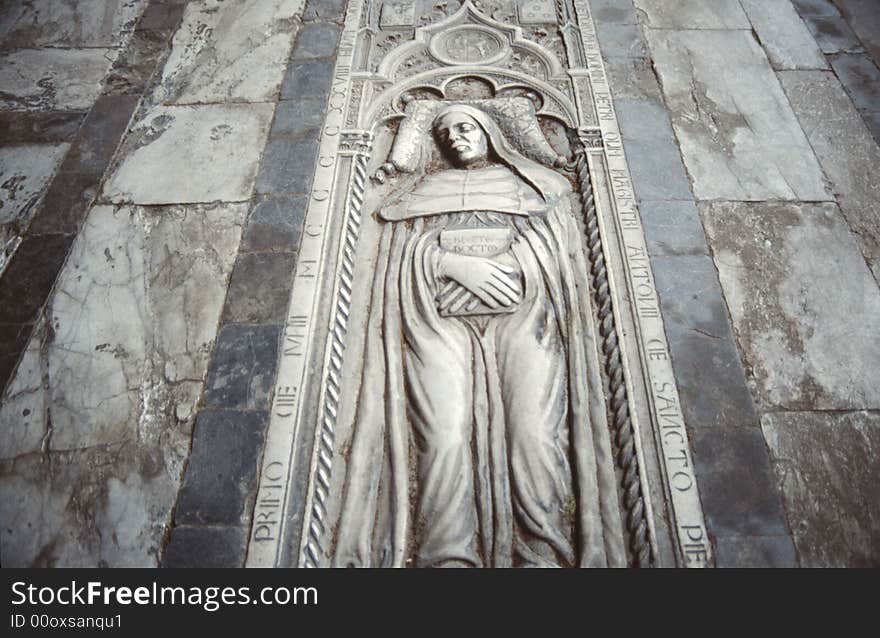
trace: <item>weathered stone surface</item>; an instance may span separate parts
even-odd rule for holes
[[[634,189],[639,200],[688,200],[692,198],[689,183],[666,111],[660,101],[646,100],[619,99],[616,104],[622,137],[633,178]]]
[[[835,204],[802,204],[715,202],[701,204],[701,211],[739,343],[751,377],[757,399],[766,408],[803,409],[847,409],[880,408],[880,339],[880,291],[866,266],[855,241]]]
[[[94,567],[119,566],[140,567],[155,566],[188,447],[187,432],[172,432],[167,436],[162,450],[132,442],[48,454],[31,454],[0,463],[0,517],[3,521],[0,543],[4,567]]]
[[[241,567],[244,561],[249,528],[241,526],[180,526],[173,529],[171,539],[163,554],[162,566],[172,568],[228,568]]]
[[[47,405],[44,389],[44,378],[43,360],[40,355],[42,339],[45,335],[42,325],[37,330],[37,336],[32,339],[19,364],[16,375],[4,396],[0,420],[0,458],[7,459],[31,452],[39,451],[47,433],[45,425]]]
[[[205,387],[205,403],[208,407],[240,409],[269,409],[269,401],[272,391],[273,373],[277,358],[281,327],[277,326],[230,325],[223,328],[218,336]]]
[[[666,0],[634,0],[634,6],[644,12],[647,26],[656,29],[750,29],[751,25],[737,0],[714,0],[710,3],[700,0],[680,0],[671,3]]]
[[[278,103],[272,127],[270,131],[270,137],[298,137],[318,130],[323,119],[325,107],[324,100],[311,98],[301,98],[292,100],[283,100]]]
[[[862,49],[861,43],[847,22],[841,15],[838,10],[830,0],[791,0],[824,53],[829,54],[850,51],[858,51]]]
[[[225,307],[222,315],[224,323],[247,323],[280,324],[284,322],[295,263],[295,255],[291,253],[244,253],[238,257],[230,282]]]
[[[841,54],[831,57],[831,65],[856,107],[861,110],[880,111],[880,71],[873,60],[867,54]]]
[[[773,461],[778,481],[784,498],[788,520],[802,565],[812,567],[877,567],[880,563],[880,501],[877,497],[877,489],[880,484],[880,414],[865,412],[834,413],[793,412],[766,414],[762,419],[762,427]]]
[[[875,0],[834,0],[834,4],[838,7],[867,50],[871,53],[875,60],[880,61],[880,7]]]
[[[671,201],[641,201],[640,206],[641,217],[649,252],[652,255],[704,255],[709,252],[697,208],[694,202],[685,200],[673,200]]]
[[[329,23],[308,23],[302,27],[297,37],[292,54],[296,60],[331,57],[335,55],[340,32],[339,27]]]
[[[52,332],[42,352],[52,410],[51,419],[39,424],[44,429],[52,423],[51,450],[72,449],[159,435],[166,416],[189,418],[206,366],[225,290],[223,283],[230,269],[244,214],[244,205],[153,210],[101,207],[94,208],[57,284],[57,291],[48,309]],[[0,411],[3,421],[16,417]]]
[[[629,98],[639,100],[647,100],[662,101],[662,94],[651,61],[645,58],[609,57],[606,61],[606,69],[615,102],[620,99]]]
[[[74,2],[61,2],[57,0],[31,0],[27,2],[14,2],[4,3],[4,10],[0,15],[0,40],[5,48],[31,48],[51,46],[60,47],[114,47],[132,30],[138,17],[143,10],[146,0],[78,0]]]
[[[171,53],[165,65],[160,86],[154,94],[155,100],[173,104],[270,101],[277,94],[291,49],[296,28],[295,17],[302,12],[303,0],[245,0],[232,3],[219,0],[198,0],[187,5],[182,25],[175,35]]]
[[[746,386],[742,367],[732,334],[725,304],[712,260],[706,256],[688,256],[664,257],[654,256],[651,260],[673,362],[685,423],[692,429],[711,427],[738,428],[755,425],[757,420],[752,399]]]
[[[101,91],[103,79],[110,67],[116,53],[114,49],[26,49],[0,55],[0,110],[74,110],[90,108]]]
[[[687,200],[692,198],[691,189],[679,150],[674,144],[668,141],[656,140],[630,140],[625,142],[625,149],[632,177],[634,190],[639,201],[648,200]]]
[[[100,96],[85,119],[78,136],[74,141],[71,149],[62,166],[62,171],[88,174],[100,177],[107,167],[131,119],[138,100],[133,96]]]
[[[747,31],[669,31],[647,30],[648,38],[687,169],[693,181],[694,193],[698,199],[760,200],[770,199],[825,200],[829,198],[818,163],[761,48]]]
[[[175,521],[179,524],[246,524],[257,479],[257,467],[263,444],[268,416],[266,412],[244,412],[229,410],[205,410],[200,413],[195,428],[191,455],[176,512]]]
[[[317,97],[324,98],[329,89],[333,71],[334,64],[332,60],[323,59],[295,63],[290,65],[284,79],[281,89],[281,98],[286,100]]]
[[[644,40],[641,33],[641,27],[637,24],[615,24],[611,23],[597,27],[602,52],[604,56],[643,57],[648,56]]]
[[[59,233],[76,233],[96,196],[99,186],[100,176],[70,172],[59,172],[54,178],[45,194],[29,229],[32,234]]]
[[[788,534],[781,505],[774,488],[776,481],[771,466],[766,444],[757,426],[732,430],[712,429],[694,432],[691,439],[694,447],[694,458],[708,530],[717,538],[752,536],[784,536]]]
[[[140,19],[137,24],[137,30],[142,31],[163,31],[174,28],[175,29],[179,26],[189,0],[181,2],[151,2],[142,14]]]
[[[836,194],[843,213],[876,279],[880,282],[880,150],[835,76],[829,72],[813,71],[780,72],[780,79],[793,108]]]
[[[31,145],[0,147],[0,244],[4,243],[10,234],[26,227],[31,211],[60,163],[69,146],[64,143],[54,145]]]
[[[0,430],[15,433],[2,437],[2,458],[10,459],[2,471],[4,564],[139,564],[154,564],[189,448],[189,433],[207,364],[246,207],[240,204],[156,209],[96,207],[91,212],[47,308],[48,325],[35,333],[21,367],[23,373],[12,382],[0,413]],[[27,525],[41,528],[36,535]]]
[[[827,63],[821,51],[802,20],[797,13],[789,0],[740,0],[774,69],[827,69]]]
[[[113,95],[139,95],[143,93],[157,69],[158,64],[168,54],[168,41],[171,35],[167,32],[138,29],[132,36],[126,48],[122,50],[114,62],[105,80],[105,93]]]
[[[104,196],[111,201],[144,204],[163,204],[183,202],[243,201],[250,197],[263,144],[270,125],[273,108],[271,104],[219,105],[156,107],[132,128],[120,153],[121,161],[105,187]]]
[[[791,568],[797,566],[797,558],[792,539],[786,535],[778,536],[745,536],[741,537],[733,536],[717,538],[715,546],[716,554],[716,566],[720,568]]]
[[[5,388],[25,351],[33,328],[32,324],[0,324],[0,387]]]
[[[54,235],[42,236],[25,236],[0,280],[0,299],[14,300],[14,303],[0,304],[0,324],[29,324],[34,322],[54,283],[57,275],[66,257],[73,240],[69,235]]]
[[[594,0],[590,2],[591,11],[598,30],[605,24],[637,24],[638,20],[632,0]]]
[[[331,19],[340,23],[343,21],[346,7],[346,0],[309,0],[306,5],[303,15],[303,20],[320,19]]]
[[[0,139],[4,140],[4,144],[42,144],[67,142],[75,136],[85,116],[83,111],[43,112],[13,111],[0,111]]]
[[[285,193],[306,193],[310,190],[313,176],[318,131],[314,130],[313,135],[293,140],[282,138],[271,139],[266,146],[260,172],[256,184],[256,191],[260,193],[280,194]]]
[[[290,252],[298,250],[305,210],[308,200],[306,195],[292,196],[268,197],[259,201],[250,214],[240,249],[243,252]]]

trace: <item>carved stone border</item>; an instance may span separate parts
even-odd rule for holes
[[[639,212],[635,203],[629,170],[623,151],[618,123],[591,13],[586,0],[573,0],[603,143],[601,150],[591,149],[586,153],[594,185],[610,192],[610,204],[598,218],[599,230],[604,239],[606,258],[612,266],[609,273],[610,284],[621,292],[626,288],[635,334],[619,343],[623,359],[628,391],[635,394],[634,400],[647,403],[647,418],[659,458],[677,564],[689,567],[703,567],[713,565],[712,549],[707,534],[694,471],[690,446],[685,428],[669,350]],[[644,447],[650,442],[640,428],[637,413],[645,407],[631,404],[635,446],[644,485],[645,460]],[[615,308],[616,325],[626,326],[620,308]],[[639,388],[632,376],[635,371],[641,371],[643,385]],[[652,525],[653,515],[649,511],[647,521]],[[611,247],[616,254],[609,260]],[[615,277],[623,279],[615,286]]]
[[[356,0],[349,4],[339,46],[327,113],[319,142],[318,159],[304,223],[304,229],[282,344],[277,383],[270,418],[246,561],[246,567],[270,567],[289,563],[299,564],[300,551],[292,552],[285,544],[294,514],[290,511],[292,478],[295,467],[294,458],[298,449],[306,445],[307,433],[303,427],[305,410],[308,363],[322,343],[318,337],[322,284],[329,275],[335,280],[336,268],[328,274],[327,254],[332,251],[333,232],[324,232],[331,225],[333,213],[346,205],[334,200],[334,195],[345,194],[347,189],[336,189],[337,184],[350,182],[350,162],[343,162],[341,143],[353,62],[363,4]],[[316,520],[315,528],[320,531],[322,504],[314,511],[312,503],[324,501],[310,486],[305,512]],[[364,148],[349,147],[347,155],[366,156]],[[314,457],[320,458],[320,445],[314,445]],[[332,441],[332,432],[321,432]],[[309,535],[305,532],[302,537],[305,544]],[[311,522],[304,529],[313,528]]]
[[[630,293],[597,299],[603,347],[611,392],[609,397],[619,464],[623,471],[623,500],[634,563],[645,567],[653,563],[664,535],[657,535],[652,498],[661,497],[672,524],[673,548],[662,546],[663,565],[701,566],[711,564],[711,548],[708,542],[657,297],[617,123],[589,9],[584,0],[572,0],[579,30],[569,22],[560,26],[567,42],[585,58],[588,68],[571,70],[584,147],[578,161],[594,292],[609,288]],[[363,5],[356,0],[349,5],[341,41],[327,117],[321,137],[318,160],[291,300],[247,558],[247,566],[301,565],[318,566],[322,562],[336,414],[354,262],[370,140],[369,133],[349,130],[340,144],[344,124],[351,124],[352,108],[363,109],[361,83],[350,81]],[[326,344],[320,384],[306,378],[309,362],[316,360],[319,345]],[[291,507],[294,474],[307,470],[307,487]],[[312,386],[319,412],[308,415],[306,388]],[[330,293],[326,282],[332,283],[329,308],[321,299]],[[346,216],[343,226],[331,220],[338,214]],[[647,438],[638,423],[651,423]],[[330,327],[319,325],[325,315],[330,317]],[[583,103],[592,96],[597,110]],[[603,275],[595,266],[608,264]]]

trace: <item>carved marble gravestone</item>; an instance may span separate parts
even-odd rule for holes
[[[248,566],[707,566],[712,562],[652,276],[589,8],[582,0],[498,0],[464,3],[389,0],[349,4],[295,277],[248,552]]]

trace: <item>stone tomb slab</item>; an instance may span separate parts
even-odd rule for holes
[[[555,3],[502,3],[488,16],[469,0],[459,6],[418,4],[414,38],[391,38],[387,11],[362,14],[363,4],[349,3],[323,123],[317,132],[317,159],[311,191],[301,191],[303,180],[286,178],[305,137],[274,137],[258,182],[259,193],[301,193],[309,197],[287,311],[247,555],[248,566],[707,566],[712,560],[650,261],[596,36],[586,2],[571,3],[564,38],[550,36],[543,24],[563,23]],[[327,55],[313,35],[328,27],[313,24],[300,31],[293,58]],[[599,369],[608,365],[610,394],[626,397],[627,412],[612,417]],[[615,337],[599,342],[590,307]],[[683,169],[671,195],[689,195]],[[238,508],[232,517],[217,516],[217,523],[239,525]],[[611,435],[625,448],[612,455]],[[603,243],[588,248],[585,235]]]

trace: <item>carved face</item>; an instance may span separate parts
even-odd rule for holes
[[[442,116],[435,126],[435,133],[439,145],[444,150],[454,163],[460,166],[466,166],[488,157],[488,143],[486,134],[477,122],[469,116],[463,113],[451,112]]]

